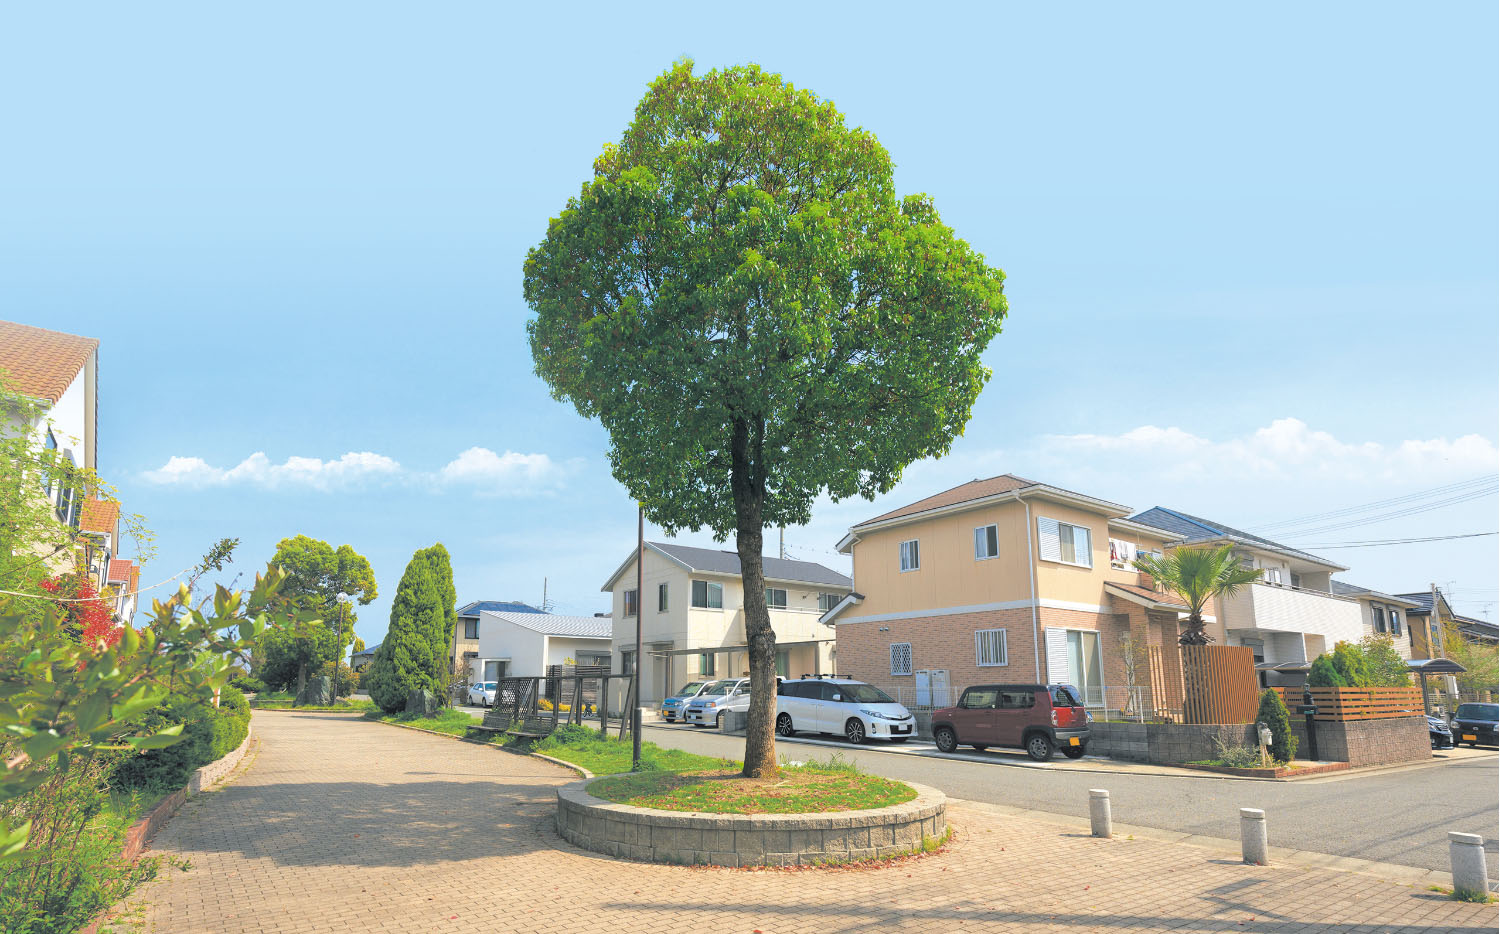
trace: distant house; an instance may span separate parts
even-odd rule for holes
[[[365,650],[355,653],[351,656],[351,668],[357,672],[361,672],[371,664],[376,652],[380,646],[380,642],[372,646],[368,646]]]
[[[746,640],[740,560],[736,552],[649,541],[645,546],[643,601],[636,592],[636,554],[634,549],[601,588],[612,596],[613,650],[619,657],[616,673],[630,673],[637,657],[636,634],[637,606],[643,609],[641,621],[646,661],[641,673],[641,703],[660,700],[688,680],[706,678],[740,677],[748,673],[748,650]],[[832,627],[819,622],[819,616],[849,596],[853,584],[847,576],[817,563],[766,557],[763,565],[768,609],[777,642],[776,669],[781,676],[834,672],[834,636]]]
[[[1434,615],[1434,590],[1422,591],[1396,595],[1401,599],[1412,602],[1413,607],[1406,612],[1412,622],[1410,629],[1412,658],[1435,658],[1444,656],[1441,644],[1442,628],[1445,623],[1455,628],[1461,637],[1471,642],[1494,644],[1500,641],[1500,627],[1490,622],[1456,614],[1441,588],[1435,588],[1437,611]]]
[[[611,663],[612,622],[608,617],[584,617],[557,615],[533,611],[528,612],[480,610],[478,628],[478,646],[475,657],[469,660],[470,681],[486,681],[512,676],[521,677],[546,675],[548,666],[596,666],[608,671]]]
[[[473,659],[479,657],[480,614],[484,612],[543,613],[541,609],[521,602],[511,601],[476,601],[458,608],[456,612],[457,618],[448,659],[448,671],[455,670],[461,659]]]
[[[1405,618],[1408,612],[1418,607],[1416,603],[1408,599],[1378,591],[1359,585],[1333,580],[1331,586],[1331,593],[1356,600],[1360,604],[1365,634],[1389,636],[1393,640],[1394,648],[1401,657],[1409,659],[1415,657],[1412,650],[1413,636],[1411,632],[1412,622]]]

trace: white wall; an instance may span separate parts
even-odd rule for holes
[[[510,659],[509,674],[513,676],[539,676],[545,674],[546,639],[544,635],[508,622],[492,611],[484,611],[480,614],[478,659]]]

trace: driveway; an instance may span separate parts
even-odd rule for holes
[[[956,807],[949,814],[958,831],[949,850],[931,857],[858,870],[751,871],[649,865],[608,859],[567,846],[551,829],[556,786],[574,779],[570,772],[539,760],[339,714],[290,714],[262,711],[253,714],[258,750],[224,788],[196,797],[153,842],[150,850],[187,860],[187,869],[169,868],[122,906],[115,930],[139,928],[162,934],[302,934],[306,932],[462,932],[559,934],[620,930],[650,934],[879,934],[904,931],[1069,932],[1109,928],[1344,934],[1353,930],[1493,931],[1494,908],[1451,902],[1416,886],[1400,885],[1370,876],[1301,867],[1249,867],[1206,850],[1151,841],[1101,840],[1052,824]]]
[[[793,760],[841,755],[873,773],[932,785],[957,798],[1088,818],[1088,789],[1109,789],[1114,819],[1123,823],[1211,837],[1238,839],[1238,807],[1266,809],[1270,843],[1274,846],[1445,871],[1449,869],[1447,830],[1484,834],[1493,872],[1496,854],[1495,831],[1500,815],[1496,792],[1496,755],[1464,749],[1440,765],[1317,778],[1285,783],[1239,780],[1202,773],[1190,776],[1099,772],[1075,769],[1072,763],[1037,765],[1018,752],[993,751],[954,758],[940,757],[932,747],[851,746],[840,741],[808,743],[778,740],[778,755]],[[744,739],[685,726],[662,726],[646,729],[645,738],[660,745],[741,759]]]

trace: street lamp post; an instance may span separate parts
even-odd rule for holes
[[[344,600],[345,594],[340,593],[335,596],[338,604],[338,621],[335,647],[334,666],[333,676],[331,706],[336,706],[338,702],[339,690],[339,678],[338,665],[341,660],[342,650],[342,630],[344,610]]]

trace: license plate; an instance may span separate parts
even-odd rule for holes
[[[1069,738],[1069,746],[1079,746],[1079,739],[1075,737]]]
[[[898,727],[892,727],[892,733],[906,733],[910,731],[908,727]]]
[[[1463,740],[1468,741],[1477,741],[1477,735],[1465,734],[1462,737]]]

